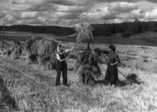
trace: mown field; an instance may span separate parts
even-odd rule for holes
[[[157,46],[157,32],[146,32],[144,33],[134,34],[134,35],[127,37],[123,37],[122,34],[117,34],[109,36],[102,36],[104,35],[96,37],[95,38],[94,43],[98,44],[102,43],[100,44],[117,43],[115,44],[129,45],[140,45],[144,46],[142,45],[153,46]],[[24,41],[33,36],[41,37],[51,39],[55,39],[59,41],[71,42],[75,42],[76,41],[76,37],[71,37],[67,35],[63,36],[59,36],[51,34],[39,33],[24,32],[10,31],[1,31],[0,34],[0,41],[3,40],[9,40],[20,41],[18,40]]]
[[[101,83],[96,84],[95,86],[91,86],[83,85],[78,81],[78,75],[69,68],[73,68],[75,61],[71,59],[68,62],[69,67],[68,76],[70,87],[60,86],[55,88],[55,80],[56,72],[53,70],[45,70],[40,66],[36,64],[28,64],[27,60],[23,59],[13,60],[10,57],[0,56],[0,74],[4,79],[7,87],[13,97],[16,101],[19,107],[19,112],[157,112],[157,86],[156,82],[157,78],[156,74],[157,72],[156,66],[157,62],[157,47],[138,45],[123,45],[117,44],[117,49],[121,59],[122,63],[121,67],[118,68],[124,75],[132,74],[136,74],[141,82],[145,82],[140,84],[129,84],[119,72],[119,77],[121,81],[120,85],[116,87],[114,86],[104,85]],[[100,66],[103,74],[100,78],[101,80],[105,77],[106,64],[102,64]],[[107,48],[107,44],[95,44],[91,47]],[[7,112],[14,112],[14,110],[2,109],[2,111]],[[64,42],[68,46],[74,45],[74,43]]]

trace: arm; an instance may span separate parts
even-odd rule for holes
[[[65,61],[68,59],[68,57],[67,57],[63,59],[62,60],[58,54],[56,54],[56,56],[57,60],[62,61],[60,62]]]
[[[66,61],[69,57],[68,58],[68,53],[74,49],[72,48],[70,49],[68,49],[63,52],[63,53],[65,56],[64,60],[63,58],[62,60],[60,56],[57,52],[56,55],[57,60],[62,61]]]
[[[65,61],[67,60],[71,57],[69,57],[70,52],[75,48],[73,47],[70,49],[68,49],[64,51],[65,57],[65,58],[61,60]]]
[[[63,61],[57,53],[56,56],[57,60],[62,61]]]
[[[65,37],[73,37],[77,36],[77,33],[72,34]]]
[[[67,53],[70,52],[75,48],[73,47],[71,49],[67,49],[63,52]]]
[[[117,54],[116,58],[116,62],[114,63],[109,64],[112,66],[113,66],[117,65],[121,63],[119,56]]]
[[[117,61],[116,62],[109,65],[114,66],[120,63]]]

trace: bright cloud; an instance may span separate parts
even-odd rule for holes
[[[30,11],[26,12],[21,12],[21,16],[19,17],[24,18],[33,18],[37,16],[38,12],[34,11],[28,12]]]
[[[155,9],[154,9],[145,13],[145,18],[151,18],[154,19],[152,18],[156,19],[157,17],[157,8]]]

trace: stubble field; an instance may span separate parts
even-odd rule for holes
[[[36,64],[28,64],[26,60],[22,59],[16,60],[12,60],[10,57],[0,56],[0,76],[2,76],[8,89],[13,97],[17,103],[19,107],[19,112],[157,112],[157,82],[156,84],[157,77],[157,47],[148,46],[122,45],[117,45],[117,49],[121,59],[122,63],[121,67],[118,69],[125,75],[132,74],[136,74],[141,82],[145,82],[140,84],[129,84],[119,72],[119,77],[124,84],[120,85],[116,87],[107,85],[99,84],[92,86],[83,85],[78,82],[78,77],[76,73],[70,70],[74,65],[75,60],[69,60],[68,63],[69,67],[68,76],[70,87],[60,86],[55,88],[55,81],[56,71],[45,70],[40,66]],[[100,65],[103,75],[100,79],[104,79],[106,64]],[[93,47],[107,48],[107,45],[103,44],[95,45]],[[6,109],[2,109],[2,111],[7,112],[12,112],[15,110]],[[64,43],[68,46],[70,46],[74,43]]]

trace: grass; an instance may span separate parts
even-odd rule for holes
[[[109,112],[153,112],[157,110],[157,100],[156,96],[157,92],[157,86],[153,83],[156,83],[157,77],[155,74],[147,72],[143,72],[140,70],[132,70],[129,68],[122,68],[123,72],[128,73],[132,73],[132,72],[136,73],[141,80],[145,83],[141,85],[128,85],[120,87],[97,85],[93,87],[87,86],[83,86],[77,82],[77,75],[69,71],[69,81],[72,83],[70,88],[62,86],[58,87],[54,87],[54,81],[55,73],[54,75],[49,71],[43,71],[34,67],[32,67],[37,65],[31,65],[19,64],[19,62],[11,61],[7,59],[1,58],[0,60],[6,65],[0,69],[1,73],[3,70],[3,77],[8,80],[8,78],[13,81],[14,88],[8,85],[8,87],[12,94],[16,99],[20,107],[21,112],[23,110],[31,112],[51,112],[51,111],[55,112],[59,111],[62,112],[66,111],[71,112],[104,112],[102,111]],[[16,71],[18,66],[21,66],[21,70]],[[46,77],[50,78],[46,80],[41,80],[46,78]],[[13,67],[13,64],[16,64],[16,67]],[[48,80],[52,79],[50,84]],[[40,74],[37,77],[38,72]],[[16,74],[16,77],[13,75]]]

